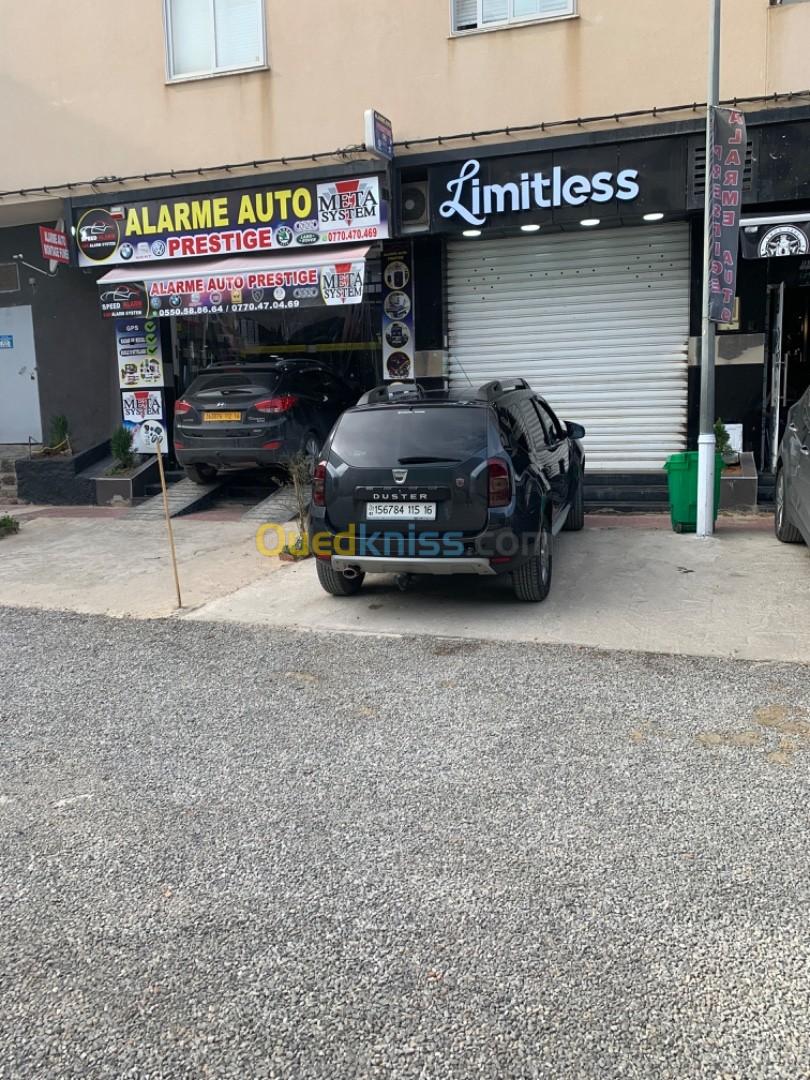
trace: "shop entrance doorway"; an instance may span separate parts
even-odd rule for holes
[[[810,286],[789,286],[782,282],[769,285],[767,311],[768,330],[767,339],[768,357],[764,372],[762,443],[761,461],[764,469],[775,473],[780,442],[784,431],[788,411],[802,396],[810,384]]]

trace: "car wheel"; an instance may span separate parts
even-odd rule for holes
[[[319,582],[324,590],[332,596],[348,596],[357,594],[360,590],[365,576],[362,572],[353,577],[347,577],[345,573],[335,570],[328,561],[318,559],[316,563],[317,574]]]
[[[801,543],[802,537],[798,529],[789,522],[787,509],[786,488],[784,469],[780,468],[777,474],[775,498],[775,518],[774,522],[776,538],[784,543]]]
[[[550,590],[552,574],[552,537],[548,522],[543,522],[539,542],[539,551],[528,559],[520,568],[513,572],[513,587],[517,599],[528,602],[540,602],[548,596]]]
[[[564,531],[579,531],[583,529],[584,525],[584,475],[581,471],[577,483],[577,489],[569,512],[563,527]]]
[[[186,476],[195,483],[201,485],[206,485],[214,482],[217,477],[217,471],[215,467],[207,464],[192,464],[184,466]]]

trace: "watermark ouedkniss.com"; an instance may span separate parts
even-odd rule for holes
[[[313,555],[319,558],[328,558],[333,555],[361,558],[442,558],[483,557],[495,560],[506,560],[535,553],[539,534],[525,533],[520,535],[507,531],[471,540],[459,532],[418,531],[411,525],[406,532],[396,531],[370,530],[363,524],[349,526],[345,531],[338,533],[323,531],[298,536],[297,531],[288,532],[284,525],[265,523],[256,532],[256,546],[259,553],[267,557],[277,557],[289,545],[294,542],[299,556]]]

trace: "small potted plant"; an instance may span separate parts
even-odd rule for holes
[[[721,454],[725,465],[735,465],[739,463],[739,454],[732,448],[728,432],[721,418],[718,418],[714,424],[715,444],[716,453]]]
[[[46,457],[65,454],[69,456],[72,452],[70,441],[69,422],[65,415],[61,414],[53,417],[51,421],[48,441],[38,450],[32,452],[34,456],[40,455]]]
[[[19,520],[8,514],[0,515],[0,539],[17,533],[20,528]]]
[[[96,500],[98,505],[132,504],[134,500],[144,494],[147,484],[153,483],[157,476],[157,467],[156,458],[151,457],[145,460],[133,451],[133,435],[131,430],[121,424],[112,435],[110,441],[110,450],[113,461],[104,474],[96,477]]]

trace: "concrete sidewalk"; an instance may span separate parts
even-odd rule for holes
[[[23,523],[19,534],[0,540],[0,605],[66,610],[92,614],[141,618],[162,617],[175,613],[176,603],[165,523],[161,521],[133,521],[114,511],[102,514],[70,513],[71,508],[58,508],[62,513],[18,514]],[[196,607],[251,583],[257,585],[280,566],[277,560],[261,559],[256,550],[253,528],[236,522],[215,520],[205,523],[181,519],[173,523],[184,607]]]
[[[67,512],[27,517],[19,534],[0,541],[0,605],[45,608],[140,618],[167,617],[388,635],[430,634],[449,637],[560,643],[615,649],[810,662],[810,553],[804,545],[784,546],[773,538],[769,518],[721,518],[717,537],[708,541],[671,533],[666,517],[589,516],[584,532],[562,534],[555,540],[553,593],[543,605],[517,603],[507,579],[422,578],[404,595],[389,577],[368,578],[358,597],[339,599],[325,595],[317,582],[313,560],[293,565],[257,554],[254,524],[205,515],[174,521],[184,610],[177,614],[164,522],[138,522],[109,514],[72,516]]]
[[[727,521],[712,540],[673,534],[659,518],[628,527],[621,519],[593,516],[582,533],[563,533],[555,540],[553,593],[542,605],[526,605],[515,600],[508,579],[422,578],[405,594],[399,591],[392,577],[367,577],[359,596],[339,599],[326,595],[319,586],[312,561],[284,565],[282,571],[199,607],[189,618],[384,634],[432,634],[450,637],[574,644],[614,649],[810,662],[810,553],[806,547],[780,545],[773,536],[768,522]]]

